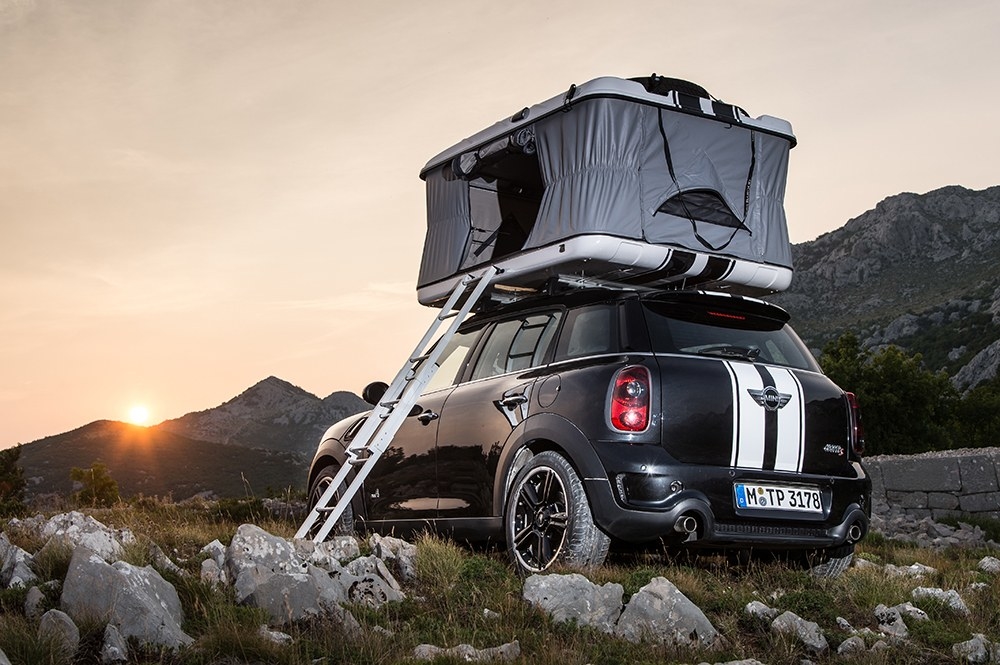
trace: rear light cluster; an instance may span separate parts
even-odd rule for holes
[[[650,406],[650,375],[647,368],[640,366],[632,366],[621,369],[615,377],[610,400],[610,416],[612,426],[618,430],[628,432],[638,432],[643,431],[649,426]]]
[[[865,434],[861,416],[861,412],[859,402],[855,394],[847,391],[846,396],[850,407],[851,429],[851,446],[854,453],[859,457],[863,455],[865,447]]]

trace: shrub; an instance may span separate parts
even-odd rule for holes
[[[23,470],[17,463],[20,456],[20,445],[16,447],[0,450],[0,517],[15,515],[22,513],[25,507],[24,502],[24,496],[26,481],[23,475]]]
[[[119,491],[117,482],[111,477],[107,467],[103,462],[97,461],[88,469],[84,469],[73,467],[70,474],[72,480],[82,485],[81,489],[73,495],[75,500],[82,505],[86,505],[94,507],[110,507],[119,501]]]

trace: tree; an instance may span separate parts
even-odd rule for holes
[[[14,515],[22,511],[24,507],[24,498],[26,483],[23,473],[23,469],[17,464],[20,456],[20,445],[0,451],[0,516]]]
[[[839,386],[843,389],[857,394],[861,392],[863,386],[865,365],[869,362],[871,355],[869,351],[862,349],[859,339],[851,331],[828,343],[823,349],[820,360],[824,373]]]
[[[966,393],[956,408],[954,423],[954,437],[959,447],[988,447],[1000,444],[1000,376],[988,382],[982,383]]]
[[[85,469],[73,467],[70,474],[72,480],[82,485],[81,489],[74,494],[74,498],[81,504],[94,506],[109,507],[119,500],[118,484],[111,476],[106,465],[99,461],[93,464],[91,468]]]
[[[820,360],[825,373],[841,387],[856,394],[860,403],[865,425],[868,454],[913,453],[954,447],[954,420],[960,397],[944,372],[934,373],[924,368],[920,354],[910,355],[897,347],[890,346],[874,352],[862,348],[854,333],[846,333],[824,347]]]
[[[865,397],[862,402],[867,434],[878,442],[884,442],[887,452],[907,454],[954,447],[952,424],[959,395],[944,372],[931,372],[923,367],[921,354],[909,355],[897,347],[890,346],[874,354],[866,367]],[[876,417],[873,429],[869,411],[873,411]]]

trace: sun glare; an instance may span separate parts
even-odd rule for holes
[[[149,417],[149,411],[147,407],[143,405],[134,405],[129,411],[128,420],[131,424],[143,426],[148,424]]]

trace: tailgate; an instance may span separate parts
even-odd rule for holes
[[[825,376],[814,372],[736,360],[674,356],[658,356],[661,378],[662,445],[678,461],[694,464],[850,477],[855,475],[848,458],[850,429],[849,407],[842,391]]]

